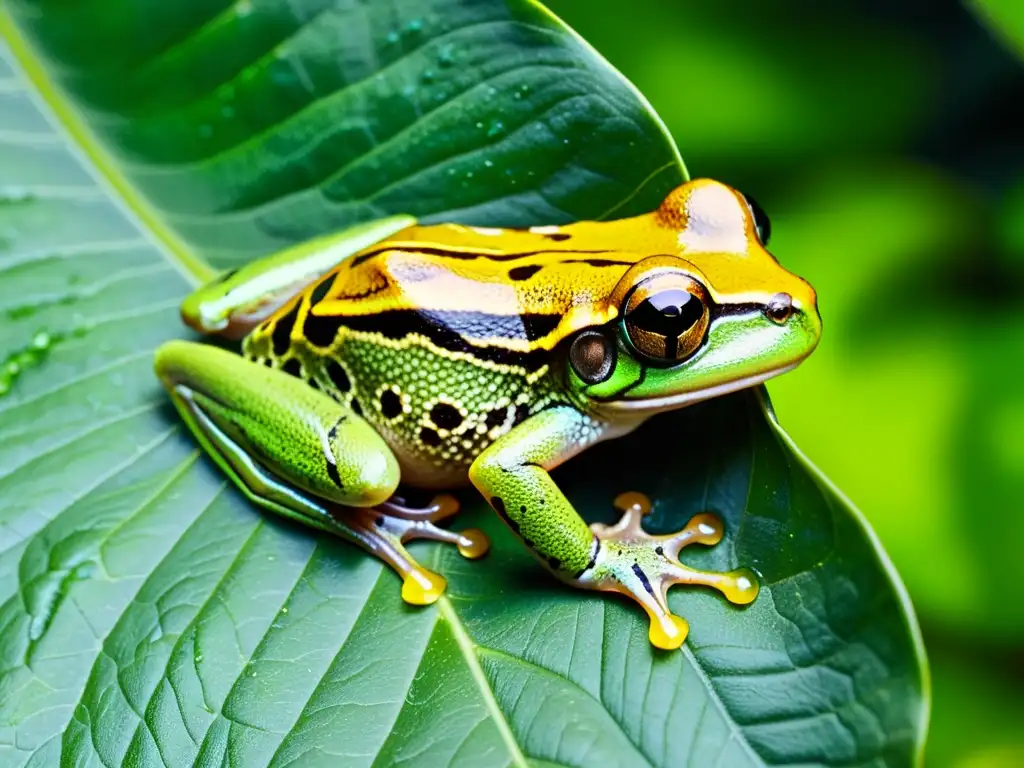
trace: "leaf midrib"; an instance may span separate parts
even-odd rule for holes
[[[511,764],[519,768],[530,768],[506,718],[499,705],[479,661],[476,652],[478,647],[471,637],[456,613],[447,594],[442,596],[437,603],[439,614],[448,622],[450,629],[474,681],[477,685],[488,711],[509,753]]]
[[[22,75],[33,85],[28,94],[48,117],[57,131],[64,134],[67,147],[78,156],[81,163],[109,193],[108,198],[128,216],[191,285],[200,285],[210,279],[217,273],[193,252],[160,218],[157,212],[132,186],[128,179],[118,169],[110,154],[75,111],[70,102],[56,83],[48,76],[35,49],[20,33],[5,4],[0,4],[0,36],[6,41]]]

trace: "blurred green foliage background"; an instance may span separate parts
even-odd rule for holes
[[[729,0],[723,2],[548,0],[548,4],[634,82],[663,117],[694,177],[713,176],[753,195],[773,218],[772,252],[817,287],[825,329],[822,345],[799,370],[768,385],[780,420],[806,453],[867,515],[899,570],[918,610],[930,656],[935,697],[926,765],[971,768],[1024,765],[1024,261],[1024,1],[980,0],[969,6],[950,0]],[[985,6],[992,27],[980,21],[976,6]]]

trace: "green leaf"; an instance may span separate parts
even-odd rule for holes
[[[929,626],[970,632],[977,640],[1011,642],[1024,636],[1024,605],[1009,601],[992,585],[1018,583],[1024,570],[1012,547],[1024,534],[1024,519],[1016,512],[1024,484],[1024,454],[1017,436],[1024,425],[1024,392],[1002,372],[1024,363],[1024,352],[1016,341],[1024,330],[1021,296],[1011,244],[1000,247],[976,197],[953,175],[943,175],[930,166],[885,158],[884,162],[837,165],[805,175],[795,195],[772,213],[778,234],[772,242],[791,268],[808,279],[821,295],[826,339],[798,373],[771,383],[773,402],[792,436],[808,450],[814,449],[816,461],[866,511],[913,596],[916,608]],[[1002,285],[1002,289],[972,300],[957,289],[965,280],[980,285]],[[978,509],[986,510],[986,529],[1001,531],[999,536],[962,536],[975,525]],[[945,309],[954,296],[969,305],[970,326]],[[956,579],[936,578],[936,562],[956,562]],[[1005,241],[1012,237],[1013,195],[1005,197]],[[849,393],[853,381],[859,394],[837,410],[832,404]],[[851,446],[870,446],[855,463]],[[865,228],[864,221],[885,219],[886,226]],[[831,241],[829,259],[822,259],[821,242]],[[876,306],[892,307],[883,319]],[[832,413],[827,423],[813,414]],[[971,264],[963,263],[964,253],[972,253]]]
[[[968,0],[967,4],[993,32],[1004,40],[1019,56],[1024,57],[1024,7],[1016,0]]]
[[[806,763],[911,765],[921,750],[928,690],[916,624],[900,583],[858,513],[800,456],[757,395],[738,395],[656,420],[633,436],[598,447],[557,471],[556,478],[587,516],[607,519],[613,494],[634,487],[657,498],[651,528],[677,528],[696,511],[715,509],[729,525],[725,542],[691,559],[704,567],[754,566],[764,576],[761,597],[743,611],[706,592],[675,590],[671,604],[693,624],[683,651],[657,654],[646,640],[646,618],[632,604],[563,588],[540,570],[477,498],[464,493],[465,524],[485,527],[495,544],[487,560],[471,563],[427,545],[414,552],[449,577],[449,594],[431,608],[404,606],[394,574],[345,543],[259,513],[199,454],[151,373],[151,353],[159,342],[181,334],[177,303],[215,265],[221,268],[352,222],[393,212],[487,224],[538,224],[650,210],[685,174],[674,147],[641,97],[594,52],[540,7],[530,2],[342,2],[338,0],[48,3],[23,0],[0,7],[0,352],[0,765],[104,764],[369,765],[752,765]]]

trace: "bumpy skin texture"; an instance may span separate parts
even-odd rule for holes
[[[583,450],[602,435],[604,425],[570,407],[563,406],[546,410],[531,418],[519,429],[506,434],[481,454],[470,470],[470,480],[488,499],[492,507],[549,569],[565,579],[579,578],[593,563],[597,549],[596,539],[551,478],[547,470],[568,457]]]
[[[549,369],[537,376],[516,367],[461,359],[419,338],[392,340],[343,335],[326,353],[299,335],[281,356],[274,354],[272,336],[281,325],[272,325],[269,332],[252,334],[244,344],[244,353],[254,361],[290,370],[367,420],[396,452],[405,483],[427,488],[453,488],[465,484],[470,464],[483,449],[534,413],[571,400]],[[297,323],[309,313],[300,303]]]
[[[757,383],[798,363],[816,346],[820,329],[813,288],[781,267],[760,241],[753,208],[738,192],[711,180],[697,180],[675,190],[657,211],[633,219],[511,231],[448,225],[420,227],[399,216],[273,255],[200,289],[182,305],[184,321],[201,331],[243,339],[244,360],[200,345],[172,341],[157,353],[157,371],[187,423],[215,459],[253,499],[267,508],[319,525],[330,517],[338,532],[385,559],[406,579],[402,595],[411,602],[431,602],[444,589],[444,579],[417,566],[400,545],[413,535],[451,541],[469,558],[482,554],[487,545],[478,532],[451,534],[430,522],[455,510],[449,502],[436,503],[428,515],[385,500],[398,481],[427,488],[450,488],[471,481],[536,557],[555,575],[580,587],[624,592],[640,602],[651,617],[651,641],[663,648],[677,647],[685,636],[685,622],[669,613],[664,593],[672,583],[697,583],[717,587],[733,602],[748,602],[757,593],[752,573],[704,574],[682,567],[675,554],[690,542],[713,544],[723,535],[710,518],[669,537],[648,537],[638,525],[647,501],[625,503],[623,522],[614,528],[587,527],[547,472],[599,440],[629,431],[653,413]],[[376,506],[377,514],[344,511]],[[329,271],[330,253],[341,259]]]
[[[280,371],[255,366],[220,348],[180,341],[163,344],[156,357],[155,368],[162,380],[173,387],[184,387],[215,425],[248,451],[273,463],[277,475],[311,494],[337,504],[360,507],[382,504],[393,494],[401,478],[398,463],[386,443],[368,423],[303,382]]]

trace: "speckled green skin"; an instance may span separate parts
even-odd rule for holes
[[[398,459],[405,482],[424,487],[453,488],[471,480],[540,561],[562,578],[575,578],[593,561],[595,537],[542,467],[554,467],[600,437],[608,425],[581,412],[574,404],[579,399],[565,383],[564,371],[557,365],[530,374],[518,369],[459,358],[423,342],[348,337],[334,346],[326,356],[303,338],[293,336],[287,353],[274,355],[271,333],[253,334],[244,343],[244,354],[259,365],[286,368],[336,400],[344,408],[361,414],[385,440]]]
[[[521,427],[506,434],[481,454],[470,469],[470,480],[488,499],[491,505],[547,567],[560,576],[577,579],[593,563],[597,550],[596,539],[546,471],[560,461],[581,451],[601,435],[603,425],[569,406],[560,406],[543,411],[530,419]]]
[[[532,415],[559,403],[571,403],[572,396],[560,386],[559,375],[550,371],[531,382],[522,371],[485,366],[477,361],[458,359],[425,343],[401,342],[367,338],[345,338],[326,355],[300,337],[293,339],[287,353],[275,357],[269,334],[247,338],[243,354],[261,364],[290,370],[367,420],[394,451],[400,463],[404,482],[423,487],[452,488],[466,484],[468,468],[481,451]]]
[[[363,419],[301,381],[282,372],[258,366],[224,350],[210,346],[175,340],[160,347],[154,368],[177,399],[195,407],[229,440],[272,464],[276,475],[306,492],[336,504],[360,507],[374,506],[389,499],[401,479],[397,460],[377,432]]]

